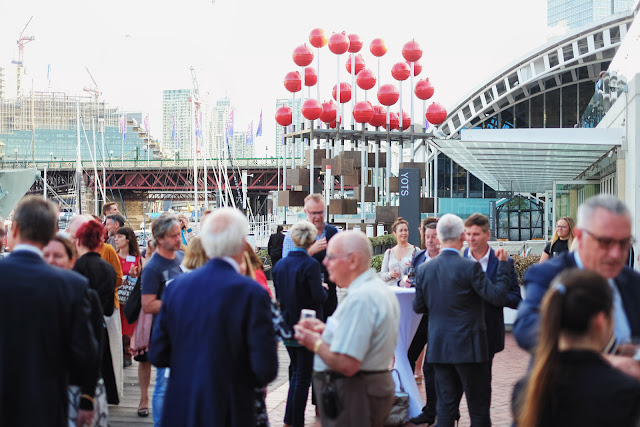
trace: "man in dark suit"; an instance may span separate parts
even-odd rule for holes
[[[606,195],[599,195],[589,199],[579,207],[574,237],[577,241],[577,249],[528,269],[524,277],[526,296],[520,307],[513,331],[518,344],[525,350],[532,351],[537,343],[540,317],[539,311],[540,303],[552,280],[565,269],[576,268],[592,270],[609,280],[614,296],[614,332],[617,346],[630,344],[632,338],[640,338],[640,274],[625,266],[630,248],[633,243],[631,219],[631,214],[623,202],[614,197]],[[623,364],[631,362],[623,360],[618,360]]]
[[[278,364],[276,339],[272,321],[270,296],[258,283],[241,273],[240,266],[243,260],[243,249],[248,229],[247,221],[240,211],[230,208],[221,208],[208,215],[202,227],[202,244],[210,260],[202,267],[188,274],[178,276],[166,286],[162,299],[162,305],[153,330],[149,356],[154,365],[171,369],[162,416],[162,426],[195,426],[208,425],[251,426],[256,425],[254,405],[258,396],[257,389],[263,388],[276,377]]]
[[[416,293],[412,308],[418,313],[428,313],[429,319],[428,331],[429,343],[427,347],[426,362],[434,364],[436,383],[438,426],[446,427],[453,426],[458,414],[459,404],[463,391],[466,395],[471,423],[475,426],[490,426],[490,369],[483,299],[497,305],[505,305],[510,283],[510,266],[506,252],[502,249],[495,251],[499,261],[496,284],[491,283],[478,263],[459,256],[465,239],[463,221],[455,215],[447,214],[438,220],[437,232],[441,245],[440,255],[419,267],[416,276]]]
[[[328,285],[328,296],[327,300],[323,305],[323,313],[320,317],[323,321],[334,312],[337,306],[337,297],[336,284],[329,279],[329,275],[326,267],[323,262],[326,254],[326,250],[328,243],[333,236],[339,232],[337,228],[325,222],[325,209],[324,198],[319,194],[310,194],[305,198],[304,205],[304,211],[309,221],[317,227],[317,233],[316,241],[308,250],[308,254],[317,260],[321,265],[321,270],[324,280]],[[284,239],[282,257],[286,257],[294,247],[291,237],[287,234]]]
[[[268,253],[271,260],[272,272],[276,264],[282,257],[282,249],[284,238],[283,229],[283,225],[278,225],[275,233],[270,236],[268,243]]]
[[[98,344],[90,323],[90,303],[88,297],[88,281],[77,273],[50,266],[42,259],[42,249],[56,233],[58,213],[55,205],[37,197],[27,197],[19,203],[13,216],[10,242],[11,254],[0,261],[0,300],[4,302],[0,317],[2,328],[0,339],[0,426],[68,426],[68,408],[67,389],[69,377],[96,380],[99,367]],[[78,425],[89,424],[93,417],[93,405],[94,381],[92,390],[85,390],[81,398]]]
[[[490,239],[489,219],[481,214],[472,214],[465,222],[465,235],[469,247],[464,252],[464,256],[479,263],[491,282],[495,284],[497,280],[497,268],[499,262],[494,250],[487,244]],[[505,333],[503,308],[508,307],[516,310],[522,298],[513,259],[509,257],[509,281],[510,285],[506,303],[498,306],[485,301],[484,305],[490,361],[491,368],[494,355],[504,349]]]

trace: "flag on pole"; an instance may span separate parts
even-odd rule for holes
[[[254,137],[253,136],[253,121],[251,121],[246,136],[246,145],[252,146]]]
[[[150,133],[149,126],[149,115],[148,113],[145,117],[144,122],[145,129],[147,138],[149,138]]]
[[[178,123],[177,136],[177,147],[179,151],[181,143],[180,136],[180,132],[179,125]]]
[[[174,140],[175,140],[176,134],[176,116],[174,113],[173,120],[172,134],[171,139]]]
[[[256,137],[258,136],[262,136],[262,110],[261,110],[259,122],[256,133]]]
[[[123,135],[123,141],[126,141],[126,130],[127,126],[125,114],[123,113],[121,116],[120,125],[121,123],[121,131]]]

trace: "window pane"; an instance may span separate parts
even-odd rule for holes
[[[560,128],[560,90],[558,89],[553,91],[545,93],[546,99],[546,123],[545,128]]]
[[[576,108],[577,110],[577,86],[573,85],[562,87],[562,98],[563,96],[562,105],[562,112],[563,110],[562,119],[563,122],[562,125],[563,128],[573,128],[576,123],[578,122]]]
[[[516,128],[529,128],[529,102],[530,101],[526,100],[515,105],[515,117],[516,115],[515,124]]]
[[[544,128],[544,103],[543,94],[531,98],[531,128]]]

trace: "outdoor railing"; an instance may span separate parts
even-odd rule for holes
[[[152,169],[183,168],[192,169],[194,164],[192,159],[159,159],[153,160],[128,159],[124,160],[108,160],[104,161],[100,160],[97,163],[98,170],[102,170],[103,166],[108,169]],[[32,161],[3,159],[0,163],[0,169],[11,169],[34,168],[42,170],[46,167],[49,169],[76,169],[76,160],[64,160],[44,161],[40,160]],[[238,168],[274,168],[278,166],[279,158],[268,158],[239,158],[233,160],[233,165]],[[94,163],[88,159],[81,162],[83,170],[92,170],[94,167]],[[219,163],[219,159],[206,159],[207,168],[217,167]],[[231,162],[227,159],[221,159],[220,164],[226,163],[226,168],[231,169]],[[199,168],[203,168],[203,159],[198,159],[197,164]]]

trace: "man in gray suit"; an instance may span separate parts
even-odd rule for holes
[[[428,333],[429,339],[425,361],[434,364],[436,385],[438,426],[445,427],[452,426],[459,416],[458,408],[462,393],[465,392],[472,426],[487,426],[491,424],[489,411],[491,396],[489,356],[486,327],[484,319],[484,300],[498,306],[505,305],[510,283],[510,266],[506,252],[502,249],[495,251],[499,263],[495,285],[487,278],[479,263],[463,257],[459,254],[465,239],[465,228],[462,220],[455,215],[447,214],[438,220],[437,232],[441,245],[440,255],[417,269],[416,278],[416,293],[413,305],[415,313],[428,313],[429,319]]]

